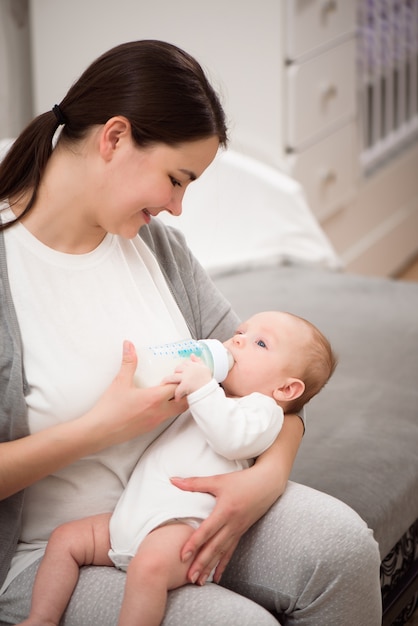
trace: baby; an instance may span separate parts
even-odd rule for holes
[[[22,623],[27,626],[58,625],[77,582],[80,566],[87,565],[115,566],[128,572],[118,626],[136,626],[140,615],[141,626],[158,626],[163,621],[168,591],[188,583],[187,573],[193,557],[185,561],[180,558],[181,550],[188,538],[214,507],[214,496],[207,493],[181,491],[170,482],[170,477],[215,475],[246,468],[275,441],[280,431],[285,413],[297,413],[328,381],[336,366],[336,359],[328,341],[316,327],[302,318],[285,312],[270,311],[257,314],[241,324],[233,336],[224,344],[232,354],[235,363],[220,387],[201,360],[193,356],[179,365],[174,373],[162,383],[176,383],[175,400],[187,395],[189,410],[182,414],[150,446],[139,460],[113,514],[109,512],[62,525],[52,533],[34,585],[30,617]]]

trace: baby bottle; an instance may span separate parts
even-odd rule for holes
[[[177,342],[164,344],[156,346],[139,347],[137,350],[138,364],[134,379],[135,384],[140,387],[147,387],[159,385],[164,377],[173,373],[177,365],[183,360],[189,358],[193,354],[200,358],[209,368],[216,381],[220,383],[225,379],[234,362],[231,354],[220,341],[213,339],[200,340],[186,339]]]

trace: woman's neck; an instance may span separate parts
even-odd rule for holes
[[[94,220],[93,214],[89,209],[91,204],[85,190],[89,188],[86,183],[86,175],[83,165],[84,159],[79,155],[72,155],[68,150],[57,150],[51,156],[38,189],[36,201],[30,211],[20,219],[22,224],[39,240],[47,246],[55,250],[71,254],[83,254],[95,250],[107,234]],[[13,205],[14,212],[18,215],[23,212],[28,200],[29,194]]]

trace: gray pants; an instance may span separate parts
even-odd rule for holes
[[[170,592],[164,626],[220,626],[275,626],[281,625],[310,626],[381,626],[381,600],[379,578],[380,555],[372,533],[354,511],[336,499],[295,483],[290,483],[285,493],[271,509],[242,539],[219,585],[209,583],[202,588],[192,585]],[[62,622],[62,626],[115,626],[123,593],[125,574],[113,568],[85,567],[81,570],[79,582]],[[31,587],[38,564],[34,564],[14,580],[0,599],[0,625],[19,623],[29,612]]]

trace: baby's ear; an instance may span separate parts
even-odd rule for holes
[[[300,397],[303,393],[305,389],[305,384],[299,379],[294,378],[290,378],[286,380],[285,384],[278,388],[273,391],[273,398],[278,402],[287,402],[295,399]]]

